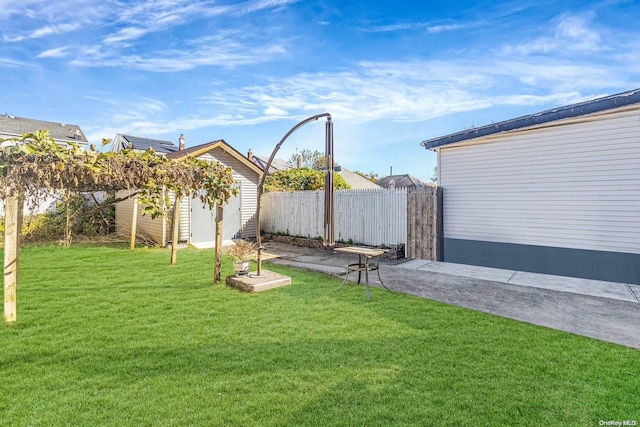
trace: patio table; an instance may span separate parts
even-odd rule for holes
[[[377,271],[379,281],[385,289],[389,290],[380,279],[379,257],[386,252],[381,249],[377,249],[353,246],[345,247],[335,248],[334,251],[347,254],[347,268],[346,275],[341,285],[336,290],[336,292],[342,288],[347,281],[350,271],[358,271],[358,284],[360,284],[362,272],[365,271],[365,285],[367,300],[370,300],[369,279],[369,271]],[[358,255],[358,263],[349,263],[349,255]],[[371,259],[375,259],[375,263],[371,263]]]

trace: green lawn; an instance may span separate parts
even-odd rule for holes
[[[177,426],[424,425],[575,425],[598,426],[600,420],[640,420],[640,351],[418,298],[372,288],[372,300],[367,302],[362,288],[355,285],[333,292],[341,281],[331,276],[269,265],[265,267],[292,276],[293,285],[252,295],[211,283],[213,251],[179,250],[178,265],[170,266],[168,250],[86,246],[67,249],[43,246],[23,248],[18,293],[18,323],[0,326],[0,426]],[[231,273],[231,263],[225,263],[223,275]]]

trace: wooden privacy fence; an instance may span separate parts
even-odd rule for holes
[[[429,188],[407,192],[407,234],[406,251],[409,258],[437,260],[443,260],[442,239],[443,234],[442,219],[442,187],[433,186]]]
[[[335,191],[334,196],[335,241],[375,246],[387,246],[405,244],[407,257],[440,260],[441,236],[441,190],[435,186],[424,189],[408,191],[404,189],[390,190],[355,190]],[[262,201],[261,228],[264,232],[311,238],[321,238],[323,231],[324,191],[299,191],[264,193]]]

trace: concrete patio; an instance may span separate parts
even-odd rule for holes
[[[521,321],[640,349],[640,285],[629,284],[572,278],[424,260],[381,261],[380,275],[385,285],[393,291],[414,295]],[[265,245],[265,259],[269,262],[317,271],[343,277],[346,271],[347,257],[329,250],[307,248],[268,241]],[[370,285],[381,287],[375,274],[370,276]],[[378,292],[373,299],[382,297]],[[357,280],[353,273],[349,279]],[[363,288],[363,301],[366,301]]]

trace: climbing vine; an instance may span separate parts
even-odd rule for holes
[[[169,159],[156,153],[151,149],[144,151],[125,149],[117,153],[109,151],[85,150],[77,144],[70,143],[65,147],[58,144],[49,135],[46,129],[11,140],[13,143],[0,148],[0,198],[6,198],[8,192],[24,195],[29,206],[34,206],[51,191],[70,192],[84,192],[132,190],[125,198],[137,196],[144,213],[155,217],[162,214],[171,207],[170,192],[178,197],[197,197],[211,206],[217,203],[225,204],[237,192],[231,169],[217,162],[212,162],[189,156],[177,159]],[[102,142],[109,143],[109,139]]]

